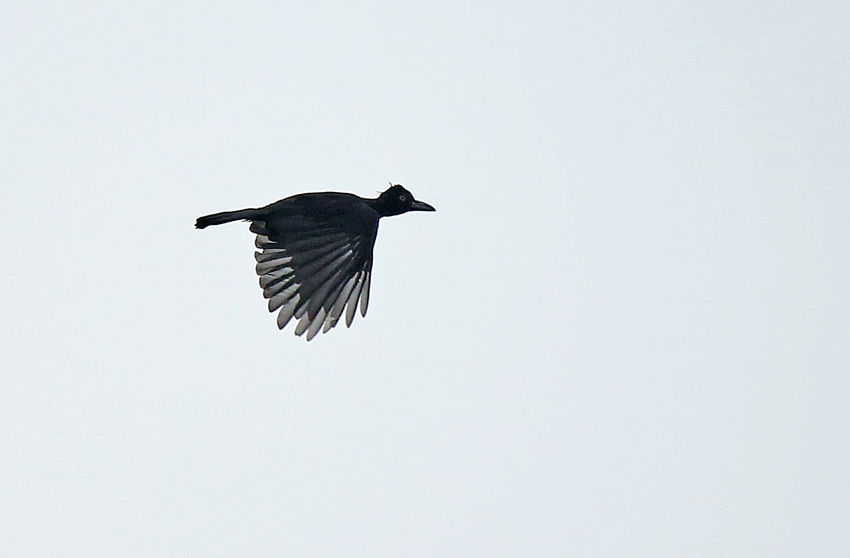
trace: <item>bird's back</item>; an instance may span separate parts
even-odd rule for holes
[[[260,219],[264,221],[267,227],[273,231],[283,232],[288,229],[307,227],[323,226],[351,234],[374,234],[380,215],[362,198],[353,194],[334,192],[315,192],[295,195],[273,203],[258,210],[255,220]]]

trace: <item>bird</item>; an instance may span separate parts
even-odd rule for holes
[[[366,317],[369,300],[374,247],[380,219],[413,211],[437,211],[429,204],[415,199],[409,190],[391,182],[390,187],[376,198],[364,198],[351,193],[333,192],[317,192],[297,194],[262,207],[216,213],[197,218],[195,228],[200,229],[239,220],[250,222],[250,231],[256,234],[255,268],[270,313],[277,312],[276,324],[281,331],[294,318],[297,322],[293,333],[298,336],[305,334],[308,342],[321,330],[324,334],[335,327],[344,312],[346,324],[350,328],[359,302],[361,316]]]

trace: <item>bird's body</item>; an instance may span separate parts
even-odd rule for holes
[[[312,339],[320,329],[325,332],[334,327],[344,311],[349,327],[359,302],[361,314],[365,316],[368,305],[373,252],[380,218],[412,211],[435,211],[432,206],[415,200],[410,192],[400,185],[393,185],[376,199],[369,199],[346,193],[330,192],[298,194],[259,208],[218,213],[198,218],[195,226],[199,229],[236,220],[251,221],[250,230],[257,234],[256,270],[271,312],[279,311],[277,323],[281,330],[293,317],[299,322],[295,330],[296,336],[307,332],[307,340]]]

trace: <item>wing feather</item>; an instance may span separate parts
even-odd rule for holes
[[[360,304],[361,316],[365,318],[369,301],[370,288],[371,280],[371,272],[366,270],[365,275],[364,286],[363,286],[360,297]]]
[[[346,326],[350,327],[356,312],[357,305],[363,285],[363,276],[365,272],[361,271],[358,274],[355,286],[351,293],[347,302],[346,315]]]
[[[325,333],[337,325],[344,312],[347,326],[351,325],[358,306],[364,317],[368,306],[372,261],[372,252],[377,232],[378,215],[370,213],[371,209],[349,205],[330,206],[317,208],[310,204],[296,204],[284,200],[268,207],[266,212],[251,223],[250,230],[256,234],[255,270],[270,312],[277,312],[277,326],[282,329],[293,319],[297,320],[294,333],[300,336],[305,334],[308,342],[320,332]]]

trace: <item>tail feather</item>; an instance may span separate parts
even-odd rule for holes
[[[197,218],[195,225],[196,229],[202,229],[212,225],[217,225],[238,220],[249,220],[258,215],[258,209],[244,209],[242,210],[222,212],[204,216]]]

